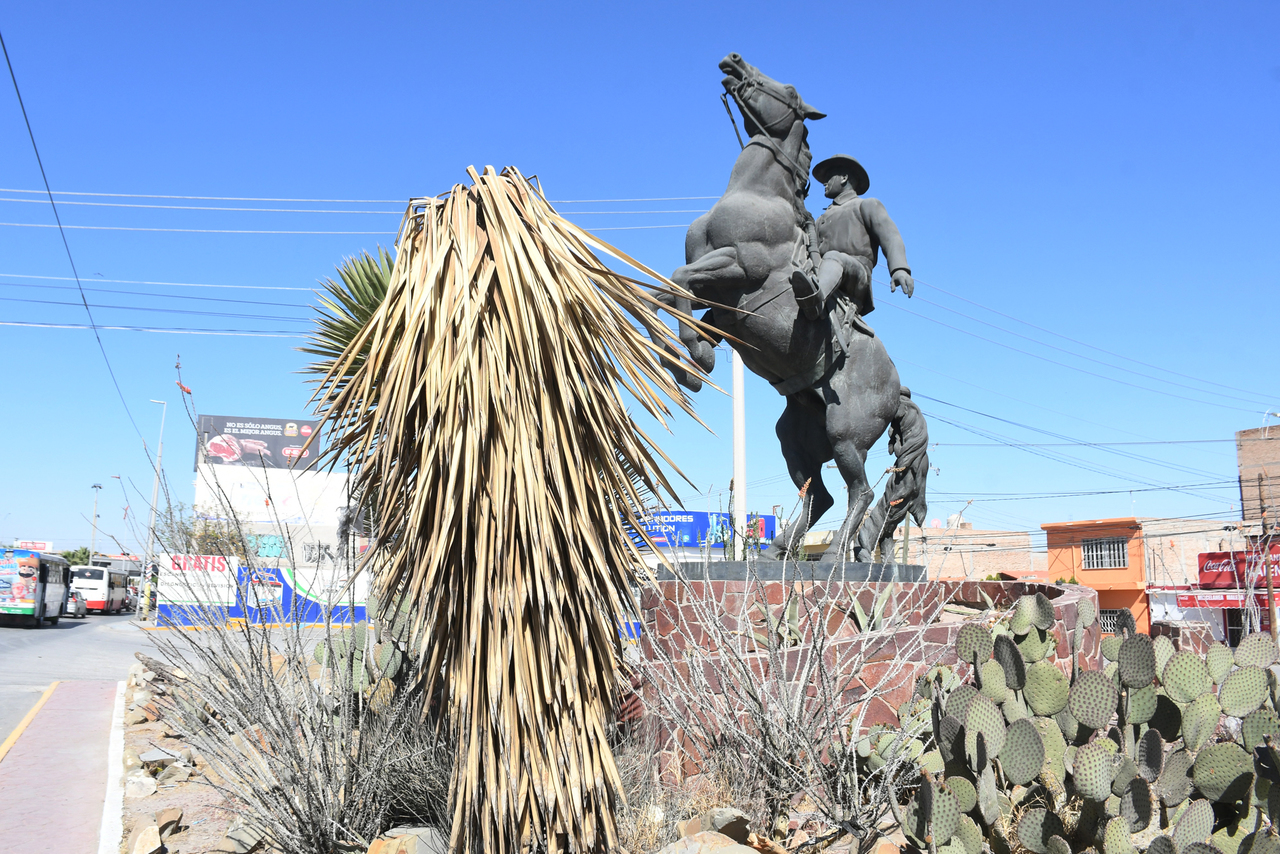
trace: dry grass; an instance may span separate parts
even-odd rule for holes
[[[642,558],[632,538],[645,502],[669,488],[658,461],[666,458],[639,429],[628,410],[636,404],[661,421],[670,414],[666,400],[692,413],[667,368],[699,373],[691,361],[674,361],[678,340],[653,314],[660,305],[654,293],[606,267],[596,252],[633,266],[674,294],[677,286],[560,217],[519,171],[469,170],[472,186],[457,186],[442,198],[415,200],[405,215],[386,297],[341,354],[329,361],[316,398],[331,441],[329,459],[344,461],[355,475],[354,493],[370,512],[375,542],[368,565],[380,601],[409,606],[421,631],[422,689],[445,698],[449,731],[458,749],[452,786],[454,851],[514,852],[528,846],[600,852],[617,844],[614,813],[623,787],[608,742],[621,616],[638,610],[629,592]]]

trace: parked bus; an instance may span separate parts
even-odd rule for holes
[[[7,549],[0,553],[0,615],[19,619],[24,623],[33,623],[38,628],[46,619],[55,626],[64,612],[68,590],[69,563],[61,556],[20,549]]]
[[[81,592],[86,600],[87,609],[106,613],[118,613],[125,609],[128,595],[127,573],[123,570],[105,567],[78,565],[71,568],[71,588]]]

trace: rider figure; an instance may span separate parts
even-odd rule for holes
[[[847,321],[864,333],[874,336],[874,330],[861,318],[874,310],[870,273],[877,263],[878,250],[883,250],[892,279],[891,293],[901,287],[909,298],[913,293],[914,284],[899,231],[879,200],[860,197],[869,189],[869,176],[857,160],[847,155],[838,154],[817,164],[813,170],[814,177],[825,185],[825,196],[833,202],[816,221],[820,265],[813,274],[797,269],[791,274],[791,283],[800,306],[809,320],[818,320],[827,309],[827,301],[838,289],[848,296],[854,310],[845,312]]]

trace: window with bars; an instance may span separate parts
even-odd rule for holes
[[[1128,568],[1128,542],[1125,537],[1086,539],[1082,540],[1082,565],[1084,570],[1097,569]]]
[[[1113,635],[1117,633],[1117,623],[1120,613],[1120,609],[1100,609],[1098,620],[1101,633]]]

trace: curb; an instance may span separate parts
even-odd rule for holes
[[[54,680],[35,704],[0,746],[0,762],[4,758],[40,710],[50,698],[60,682],[59,680]]]
[[[117,854],[123,835],[123,720],[125,708],[125,682],[120,680],[117,684],[117,693],[114,701],[107,757],[108,769],[102,817],[99,834],[98,854]]]

